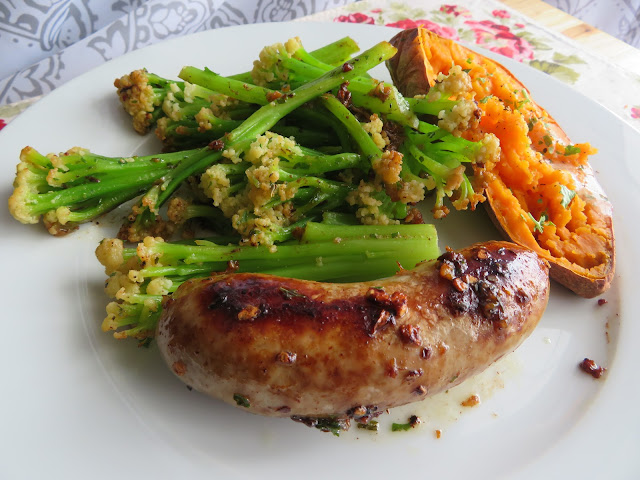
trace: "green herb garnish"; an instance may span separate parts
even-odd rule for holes
[[[243,407],[248,408],[250,407],[250,403],[248,399],[242,395],[236,393],[236,394],[233,395],[233,398],[237,405]]]
[[[412,415],[408,420],[408,422],[403,424],[397,423],[392,423],[392,431],[407,431],[419,424],[422,421],[416,415]]]
[[[560,188],[560,192],[562,196],[561,204],[564,208],[568,208],[568,207],[572,200],[576,195],[576,192],[561,184]]]
[[[545,225],[555,225],[553,222],[549,221],[547,212],[542,213],[539,220],[536,220],[530,212],[526,212],[528,217],[534,224],[534,232],[538,231],[538,232],[542,233]],[[528,218],[523,215],[520,216],[526,221]]]
[[[370,431],[378,431],[379,427],[379,425],[377,421],[373,420],[367,423],[358,423],[357,426],[360,429],[362,429]]]
[[[577,154],[581,152],[581,150],[580,148],[573,145],[566,145],[564,151],[564,155],[567,156]]]
[[[342,418],[325,418],[309,417],[291,416],[292,420],[302,423],[310,427],[315,428],[324,432],[330,432],[335,436],[339,436],[341,431],[345,431],[348,430],[350,424],[348,419]]]
[[[411,428],[411,424],[409,423],[403,424],[393,423],[392,426],[392,431],[407,431]]]

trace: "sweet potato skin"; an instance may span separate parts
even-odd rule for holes
[[[420,28],[402,31],[390,41],[399,51],[387,64],[395,84],[402,93],[410,96],[427,93],[439,72],[446,73],[454,63],[470,71],[477,101],[483,99],[479,106],[487,115],[492,102],[499,102],[500,108],[522,112],[519,129],[524,141],[528,142],[527,159],[522,163],[537,162],[547,177],[562,177],[565,184],[570,184],[583,208],[581,214],[589,224],[587,229],[575,227],[572,223],[554,225],[553,230],[562,239],[570,239],[567,245],[548,235],[536,235],[514,211],[514,207],[522,209],[523,198],[532,195],[524,189],[507,203],[508,191],[515,190],[513,183],[497,174],[498,180],[488,182],[484,192],[487,198],[486,206],[493,221],[505,238],[533,249],[551,264],[551,277],[579,295],[588,298],[599,295],[609,288],[615,272],[615,242],[612,218],[612,207],[587,160],[588,154],[594,151],[588,144],[580,144],[581,154],[566,157],[557,152],[571,143],[566,133],[547,111],[534,102],[525,86],[505,67],[490,59],[424,29]],[[508,140],[498,127],[499,121],[490,126],[491,118],[480,121],[480,130],[495,133],[501,141]],[[532,201],[522,213],[531,212],[537,220],[542,213]],[[560,200],[555,199],[549,207],[560,211]],[[509,161],[503,147],[502,163]]]

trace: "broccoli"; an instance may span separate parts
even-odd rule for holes
[[[121,103],[128,114],[131,115],[134,129],[138,132],[142,134],[146,133],[155,123],[162,112],[161,106],[169,90],[170,81],[149,73],[143,69],[136,70],[114,81],[114,85],[117,89],[117,93]]]
[[[481,200],[482,178],[467,177],[467,166],[479,165],[498,150],[494,136],[473,143],[458,136],[467,119],[459,110],[469,111],[468,75],[455,69],[440,78],[426,97],[406,100],[390,86],[370,78],[366,71],[396,53],[386,41],[341,65],[354,51],[352,41],[342,41],[339,54],[331,55],[331,48],[308,53],[296,39],[264,49],[253,70],[271,68],[274,78],[269,85],[253,85],[246,81],[247,73],[224,78],[208,70],[185,67],[179,75],[186,81],[170,81],[140,69],[115,81],[119,96],[132,116],[135,128],[143,133],[156,123],[156,134],[164,140],[166,149],[179,152],[132,158],[106,158],[78,148],[59,155],[44,156],[28,147],[23,151],[9,206],[14,216],[24,223],[37,223],[41,215],[50,233],[60,235],[141,194],[117,236],[136,243],[148,236],[167,236],[184,223],[198,219],[219,233],[234,235],[243,244],[271,246],[292,239],[298,229],[310,221],[320,221],[327,212],[349,215],[368,225],[420,220],[412,205],[422,200],[428,191],[436,191],[435,217],[440,218],[448,212],[443,199],[450,198],[456,208],[473,208]],[[195,188],[195,197],[187,201],[171,197],[185,182]],[[447,130],[427,122],[436,113]],[[170,200],[167,223],[158,212]],[[395,111],[385,110],[373,101],[383,99]]]
[[[289,87],[294,88],[318,77],[333,67],[319,60],[305,50],[298,38],[289,40],[286,44],[277,44],[265,47],[260,54],[260,59],[254,63],[252,74],[254,82],[258,85],[278,89]],[[351,102],[373,113],[383,114],[389,119],[408,126],[416,126],[417,122],[416,116],[405,99],[393,85],[373,79],[366,75],[361,75],[353,78],[341,88],[345,103]],[[339,90],[335,89],[334,93],[338,94]]]
[[[300,240],[272,247],[260,247],[225,245],[208,240],[198,240],[187,243],[174,243],[147,236],[136,248],[125,248],[120,239],[104,239],[95,251],[109,277],[104,291],[115,300],[108,304],[106,317],[102,325],[103,331],[113,331],[116,338],[136,338],[143,343],[153,336],[155,326],[161,313],[163,296],[172,294],[181,284],[190,279],[208,277],[218,272],[232,271],[265,273],[308,280],[345,282],[370,280],[392,275],[400,268],[413,268],[417,263],[438,257],[437,235],[433,225],[398,225],[376,226],[330,224],[307,222]],[[282,292],[293,296],[297,292]]]
[[[471,80],[469,74],[456,65],[451,68],[447,74],[439,73],[434,86],[430,88],[427,94],[406,99],[413,111],[420,116],[426,116],[437,121],[438,126],[454,134],[459,134],[468,128],[479,120],[481,112],[477,106]]]
[[[351,69],[337,67],[312,81],[301,86],[292,92],[262,106],[237,127],[222,138],[212,142],[216,151],[210,156],[185,161],[165,175],[161,184],[152,186],[133,209],[129,223],[123,226],[120,236],[132,241],[139,241],[156,228],[155,224],[158,210],[169,198],[185,179],[195,174],[201,174],[209,166],[219,161],[224,152],[230,154],[244,150],[259,136],[271,128],[282,118],[302,105],[350,79],[365,72],[393,55],[396,49],[387,42],[381,42],[350,61]]]
[[[203,109],[213,108],[215,113],[221,111],[234,119],[243,120],[247,115],[248,105],[232,103],[231,108],[224,104],[222,90],[211,91],[205,88],[163,78],[140,68],[113,81],[120,101],[126,112],[131,115],[134,129],[141,134],[147,133],[160,119],[165,117],[176,121],[176,117],[192,117]],[[358,46],[351,38],[346,37],[312,52],[315,57],[329,65],[338,66],[349,60],[351,55],[358,51]],[[251,71],[228,77],[237,89],[244,90],[243,83],[252,83]],[[269,91],[261,89],[266,96]],[[168,128],[166,119],[163,128]],[[254,103],[263,104],[259,101]]]
[[[58,155],[53,154],[43,155],[30,146],[22,150],[12,193],[9,199],[9,210],[16,219],[25,224],[39,223],[41,216],[49,232],[54,235],[63,235],[74,229],[78,224],[89,221],[139,195],[156,183],[185,160],[193,161],[211,156],[211,150],[203,149],[164,154],[136,157],[104,157],[76,147]]]

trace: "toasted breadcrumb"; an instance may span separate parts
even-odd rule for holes
[[[389,139],[383,131],[383,122],[377,114],[372,114],[370,118],[368,123],[363,123],[362,126],[365,131],[372,137],[372,139],[378,148],[383,149],[389,144]]]
[[[402,168],[402,161],[403,157],[402,154],[394,150],[388,150],[383,153],[382,158],[377,158],[372,161],[372,167],[377,176],[386,184],[395,184],[401,180],[400,175]]]
[[[346,200],[351,206],[360,206],[356,211],[356,216],[363,224],[372,225],[378,225],[399,224],[398,220],[391,219],[385,214],[380,212],[379,208],[383,203],[374,197],[375,193],[383,191],[380,184],[377,185],[363,181],[361,181],[357,188],[348,194]]]

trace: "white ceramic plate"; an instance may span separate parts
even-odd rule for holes
[[[396,409],[381,418],[382,431],[377,434],[355,429],[337,439],[288,420],[257,417],[188,390],[166,369],[155,349],[137,349],[134,342],[117,342],[99,329],[107,299],[102,292],[104,275],[92,252],[102,237],[116,235],[116,224],[86,226],[66,238],[51,238],[41,226],[21,226],[1,208],[2,309],[0,422],[1,447],[0,478],[68,478],[87,477],[190,478],[336,478],[631,478],[640,471],[640,416],[635,405],[640,394],[635,345],[640,336],[633,271],[639,264],[635,241],[640,235],[637,221],[640,136],[611,113],[547,76],[509,61],[508,65],[576,141],[589,141],[601,150],[592,162],[614,205],[619,267],[605,306],[579,298],[555,284],[548,309],[538,328],[520,349],[479,377],[421,404]],[[183,65],[207,66],[226,75],[246,70],[262,46],[298,35],[310,50],[345,35],[352,35],[365,48],[392,36],[396,30],[358,25],[293,23],[254,25],[206,32],[130,53],[75,79],[34,105],[0,133],[2,180],[0,196],[8,198],[20,148],[30,144],[42,152],[63,151],[76,144],[107,155],[128,155],[155,148],[153,141],[133,134],[114,96],[113,79],[140,66],[165,76],[174,76]],[[438,224],[443,245],[458,246],[497,236],[483,213],[457,215]],[[597,382],[576,367],[587,356],[608,367],[606,376]],[[416,412],[424,423],[410,432],[390,433],[391,422],[405,420]],[[479,392],[483,403],[473,408],[460,407],[460,400]]]

